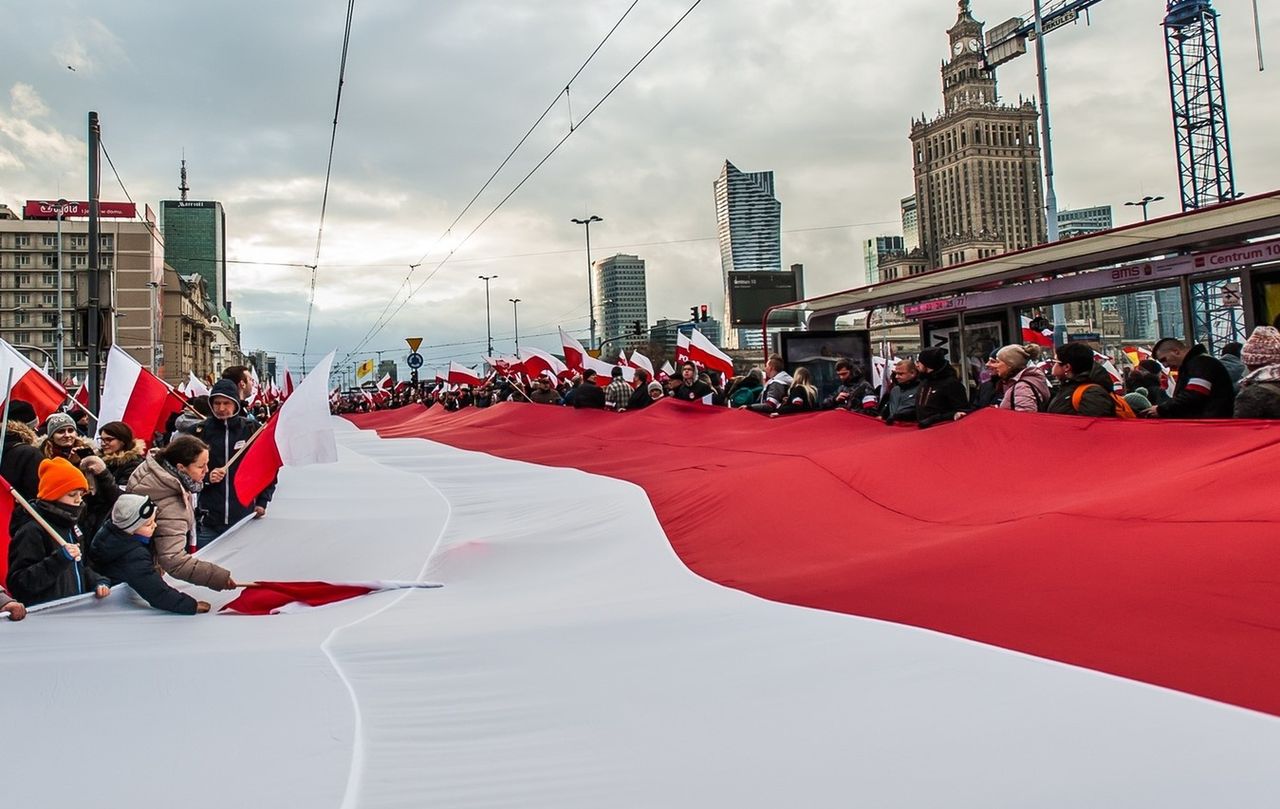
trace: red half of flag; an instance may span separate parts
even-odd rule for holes
[[[6,342],[0,340],[0,386],[10,379],[9,372],[12,371],[11,386],[0,399],[9,398],[25,401],[32,405],[41,424],[67,400],[67,391],[27,358]]]
[[[416,588],[437,588],[440,584],[411,582],[355,582],[343,583],[319,581],[260,581],[246,585],[240,595],[222,607],[220,612],[232,612],[245,615],[261,615],[274,614],[330,604],[375,592],[397,589]]]
[[[7,587],[8,560],[10,541],[10,526],[15,502],[11,485],[4,478],[0,476],[0,586]]]
[[[239,460],[232,476],[233,485],[237,499],[243,506],[247,506],[274,481],[283,463],[275,437],[276,429],[281,411],[277,411],[268,421]]]

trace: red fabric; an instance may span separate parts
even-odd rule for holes
[[[162,380],[143,368],[139,372],[123,416],[121,420],[129,426],[135,436],[142,439],[148,446],[152,445],[155,432],[163,427],[173,409],[174,394],[171,388]],[[181,411],[181,401],[176,405]]]
[[[0,476],[0,587],[7,587],[8,560],[10,543],[10,527],[15,501],[12,494],[13,490],[10,484],[4,478]]]
[[[66,391],[51,379],[33,368],[19,376],[16,372],[11,393],[13,399],[31,403],[41,424],[54,412],[61,408],[67,399]]]
[[[268,421],[261,432],[238,461],[233,477],[233,484],[238,501],[244,506],[248,506],[275,478],[283,464],[275,438],[276,425],[281,411],[277,411]]]
[[[1280,463],[1280,424],[1260,422],[1138,422],[989,410],[928,430],[890,428],[858,414],[835,412],[802,414],[771,420],[746,412],[666,401],[627,415],[510,404],[452,412],[414,407],[350,419],[385,436],[419,436],[504,457],[579,469],[634,482],[645,489],[676,552],[689,568],[713,581],[779,601],[913,625],[1280,715],[1280,644],[1275,641],[1280,589],[1269,571],[1280,570],[1280,527],[1270,495]]]
[[[336,584],[318,581],[277,582],[269,581],[260,581],[245,586],[240,595],[222,607],[220,611],[228,611],[249,615],[266,615],[293,603],[299,603],[311,606],[320,606],[367,594],[378,589],[367,586]]]

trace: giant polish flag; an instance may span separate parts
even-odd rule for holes
[[[566,364],[570,370],[579,371],[585,370],[584,359],[590,356],[578,340],[567,334],[560,327],[559,331]]]
[[[282,466],[298,466],[337,462],[337,450],[329,408],[328,381],[334,355],[331,351],[303,380],[262,429],[240,461],[233,478],[237,499],[246,506],[272,482]]]
[[[6,341],[0,340],[0,386],[12,378],[5,399],[26,401],[32,405],[41,423],[62,406],[68,396],[67,391],[52,378]]]
[[[689,353],[690,359],[697,364],[704,366],[710,370],[717,371],[727,376],[733,376],[733,361],[717,347],[695,327],[690,334]]]
[[[112,345],[108,356],[99,413],[99,425],[117,421],[126,423],[136,436],[150,445],[155,432],[162,427],[172,413],[183,410],[184,401],[169,385],[144,368],[140,363],[117,345]]]

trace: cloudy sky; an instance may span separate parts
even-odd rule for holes
[[[898,200],[912,192],[907,134],[912,116],[934,115],[941,102],[939,72],[957,7],[953,0],[897,0],[887,3],[798,0],[704,1],[528,182],[424,284],[429,274],[545,154],[688,7],[690,0],[639,0],[619,30],[452,233],[444,231],[632,0],[357,0],[319,271],[310,354],[355,348],[408,276],[416,293],[365,347],[402,359],[404,336],[423,336],[428,364],[475,361],[485,346],[484,274],[492,276],[495,348],[511,351],[513,297],[519,298],[522,341],[556,349],[555,326],[585,335],[588,301],[582,230],[568,219],[595,213],[606,220],[593,229],[593,256],[635,252],[647,260],[650,319],[680,316],[704,301],[718,314],[721,292],[711,185],[726,158],[745,171],[774,170],[783,210],[783,262],[805,264],[810,295],[862,284],[861,239],[900,231]],[[346,6],[341,0],[195,3],[45,0],[21,5],[21,24],[0,27],[5,66],[0,86],[0,201],[14,207],[29,198],[84,197],[86,112],[100,112],[105,143],[132,197],[141,204],[177,197],[179,157],[187,155],[192,199],[219,199],[228,211],[229,257],[245,262],[229,268],[230,296],[243,327],[245,347],[274,351],[296,367],[303,340],[310,271],[267,264],[313,262]],[[1065,28],[1047,38],[1059,207],[1112,204],[1119,224],[1139,216],[1125,201],[1162,193],[1152,215],[1175,212],[1177,185],[1159,0],[1114,0],[1094,7],[1091,24]],[[1259,73],[1249,2],[1218,0],[1238,189],[1251,194],[1280,188],[1275,132],[1280,122],[1280,12],[1263,3],[1263,38],[1275,66]],[[998,71],[1004,98],[1035,94],[1034,66],[1029,55]],[[1028,11],[1024,1],[976,0],[974,15],[991,25]],[[102,183],[104,200],[125,196],[109,173]]]

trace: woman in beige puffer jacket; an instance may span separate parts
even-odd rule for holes
[[[195,545],[194,493],[200,490],[208,468],[208,447],[203,441],[192,436],[180,436],[163,450],[148,457],[131,475],[127,489],[129,493],[148,496],[157,506],[157,524],[151,542],[158,567],[175,578],[215,590],[224,590],[236,587],[229,571],[219,565],[191,556],[187,550]]]

